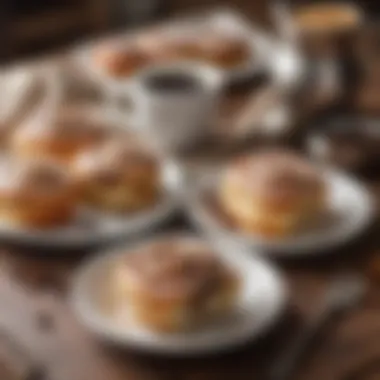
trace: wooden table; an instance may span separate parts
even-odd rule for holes
[[[273,357],[313,313],[316,305],[331,277],[348,268],[354,268],[364,273],[368,272],[368,260],[380,246],[376,231],[368,234],[357,242],[330,256],[302,261],[279,262],[289,281],[292,291],[291,302],[288,313],[274,331],[260,341],[230,353],[219,356],[187,359],[173,359],[150,357],[109,347],[98,341],[77,322],[66,302],[71,273],[81,259],[77,257],[42,257],[37,254],[8,252],[2,254],[2,275],[0,281],[0,304],[2,308],[0,315],[0,330],[5,330],[19,343],[29,350],[33,358],[46,366],[47,378],[53,380],[70,380],[167,379],[232,379],[251,379],[271,366]],[[301,369],[299,379],[312,380],[366,379],[365,375],[352,376],[371,367],[380,374],[380,298],[377,293],[377,286],[374,282],[364,304],[358,309],[348,314],[345,319],[328,330],[319,344],[314,350],[310,360],[306,361]]]
[[[304,260],[282,260],[278,262],[291,286],[291,298],[288,311],[279,324],[268,334],[257,341],[239,349],[221,355],[198,358],[175,359],[154,357],[121,350],[100,342],[79,324],[68,305],[67,298],[72,273],[85,256],[92,253],[63,254],[34,252],[4,248],[1,254],[0,299],[0,350],[2,330],[6,332],[19,345],[25,348],[34,360],[43,364],[48,380],[234,380],[245,380],[260,379],[272,365],[276,355],[314,313],[317,304],[331,278],[343,271],[353,269],[361,272],[371,279],[371,289],[362,305],[328,330],[310,356],[303,364],[296,379],[305,380],[353,380],[380,379],[380,300],[377,279],[380,285],[380,246],[379,227],[376,223],[364,236],[337,251],[321,256]],[[372,180],[367,182],[380,205],[380,181]],[[229,96],[226,102],[236,108],[244,97],[241,93]],[[188,228],[183,221],[179,221],[169,228]],[[377,255],[377,264],[373,262]]]
[[[56,253],[22,252],[6,249],[1,253],[0,300],[0,332],[5,331],[29,351],[33,358],[45,366],[48,380],[110,380],[127,379],[156,380],[167,379],[180,380],[253,379],[269,369],[276,354],[313,314],[316,305],[331,277],[347,269],[352,268],[372,275],[367,262],[380,250],[377,225],[359,240],[336,252],[311,259],[279,262],[291,286],[291,300],[288,312],[280,323],[269,335],[238,350],[219,356],[185,359],[157,358],[119,350],[101,343],[77,322],[66,301],[72,272],[86,254],[56,255]],[[373,370],[380,375],[380,298],[377,294],[377,285],[374,279],[368,297],[360,308],[348,314],[346,318],[329,330],[315,349],[310,359],[304,363],[297,378],[304,380],[332,380],[367,379],[362,373]],[[368,183],[380,203],[380,182],[372,181]],[[186,228],[184,221],[179,221],[169,228]],[[378,277],[380,280],[380,261],[378,260]]]

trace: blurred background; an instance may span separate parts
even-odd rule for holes
[[[309,153],[317,158],[358,172],[368,165],[371,179],[365,182],[376,196],[376,201],[380,200],[380,181],[372,179],[380,174],[379,139],[360,118],[356,119],[345,113],[352,126],[344,118],[342,134],[337,127],[337,132],[325,122],[341,112],[359,110],[358,117],[376,116],[376,129],[380,112],[380,39],[376,37],[360,50],[358,59],[351,59],[351,48],[341,49],[341,40],[333,47],[340,51],[331,60],[343,64],[360,61],[361,71],[357,81],[353,84],[352,69],[343,79],[337,95],[329,88],[319,92],[319,68],[330,62],[330,49],[314,49],[305,49],[308,65],[304,80],[296,83],[295,89],[265,80],[243,80],[237,88],[224,89],[220,105],[221,114],[215,122],[214,153],[206,143],[205,158],[197,150],[188,158],[189,170],[209,165],[213,170],[216,163],[236,154],[260,145],[281,143]],[[178,362],[176,367],[172,362],[147,362],[104,352],[78,328],[66,303],[66,295],[73,271],[82,257],[52,255],[18,255],[1,247],[0,258],[4,263],[4,272],[9,272],[22,286],[11,292],[0,282],[0,300],[4,322],[0,327],[0,350],[2,330],[27,347],[32,354],[42,359],[59,375],[51,379],[68,380],[170,379],[251,379],[256,368],[252,369],[252,358],[257,357],[255,368],[265,367],[275,350],[295,332],[284,323],[284,337],[280,334],[263,349],[249,348],[241,357],[232,355],[225,361]],[[62,74],[61,85],[69,87],[62,104],[68,99],[77,105],[82,92],[87,99],[86,78],[87,66],[71,70],[70,61],[54,62],[55,54],[78,43],[117,32],[172,19],[176,16],[224,6],[231,6],[248,19],[249,23],[265,30],[276,30],[270,10],[273,0],[0,0],[0,64],[19,62],[44,56],[48,57],[49,65],[42,61],[42,76],[47,77],[45,68],[56,63],[63,72],[53,70],[53,74]],[[295,316],[290,322],[296,326],[302,326],[301,320],[313,314],[313,300],[323,293],[330,278],[347,267],[367,272],[367,262],[375,256],[374,264],[370,263],[369,270],[380,284],[380,243],[377,229],[364,236],[365,242],[343,247],[342,256],[335,255],[331,261],[311,262],[311,266],[286,263],[283,269],[292,286]],[[333,376],[347,372],[346,365],[354,372],[359,364],[350,359],[354,356],[372,360],[375,356],[378,370],[380,346],[376,333],[380,332],[379,286],[373,286],[376,308],[371,304],[347,324],[345,329],[330,337],[322,348],[320,357],[312,369],[315,376],[302,377],[309,380],[323,380],[352,379],[346,376]],[[49,98],[43,88],[31,89],[43,97],[31,96],[23,87],[29,76],[17,75],[7,83],[8,73],[4,71],[2,87],[4,105],[0,104],[0,118],[7,136],[20,121],[42,99]],[[380,35],[377,28],[380,12],[380,0],[353,0],[368,13],[369,22],[364,25],[364,30],[375,22],[376,36]],[[254,124],[285,124],[285,133],[277,140],[271,135],[258,140]],[[280,62],[281,49],[274,49],[279,59],[271,59],[262,70],[277,73],[276,61]],[[326,147],[320,158],[309,146],[309,141],[322,141]],[[246,372],[237,377],[233,374],[228,377],[228,369],[241,368]],[[287,0],[286,3],[315,2],[319,0]],[[175,220],[174,226],[183,228],[183,220]],[[274,122],[263,119],[266,114],[274,116]],[[56,109],[52,107],[54,112],[47,112],[54,122]],[[120,370],[121,376],[112,375],[111,369]],[[252,130],[254,137],[248,142],[248,132]],[[62,323],[63,329],[55,329],[54,324]],[[43,110],[52,103],[42,101]],[[284,38],[284,53],[289,42]],[[23,97],[27,98],[25,106],[21,101]],[[23,295],[19,300],[13,293]],[[2,376],[0,371],[0,380],[10,379]],[[374,379],[380,378],[377,370]],[[67,355],[66,361],[59,356]],[[19,305],[30,311],[26,313]]]
[[[218,5],[235,5],[253,19],[265,24],[266,10],[269,0],[238,0],[222,2],[213,0],[36,0],[32,1],[26,0],[1,0],[0,5],[0,14],[1,18],[0,29],[1,42],[0,47],[0,55],[2,60],[12,60],[21,56],[40,53],[61,47],[84,38],[103,34],[121,28],[148,23],[152,21],[168,17],[173,14],[184,12],[189,10]]]
[[[233,0],[228,1],[204,0],[33,0],[1,0],[0,5],[0,35],[2,40],[0,46],[0,56],[2,60],[12,60],[21,56],[40,53],[61,47],[86,37],[101,35],[116,29],[139,25],[163,18],[169,17],[173,14],[210,7],[222,5],[233,5],[242,11],[254,21],[269,26],[268,7],[270,0]],[[377,0],[356,0],[360,5],[369,10],[371,15],[375,16],[379,11],[380,5]]]

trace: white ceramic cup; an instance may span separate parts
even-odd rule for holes
[[[128,124],[149,135],[159,147],[165,150],[179,150],[193,145],[208,134],[208,129],[216,115],[222,87],[224,82],[223,74],[218,70],[206,65],[195,63],[183,63],[174,65],[159,66],[142,71],[139,75],[126,82],[108,88],[107,98],[112,111],[125,120]],[[189,91],[173,90],[159,90],[149,85],[150,78],[173,73],[191,78],[195,84]]]

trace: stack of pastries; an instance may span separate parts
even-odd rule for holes
[[[147,244],[122,257],[122,261],[118,263],[113,274],[112,287],[115,305],[119,307],[125,305],[128,310],[128,318],[132,318],[136,322],[144,326],[159,332],[170,332],[183,331],[198,326],[211,318],[215,318],[231,311],[236,302],[240,286],[237,274],[203,243],[185,238],[169,238]]]
[[[108,74],[115,77],[128,77],[145,68],[150,65],[160,63],[169,63],[184,60],[194,60],[207,63],[222,68],[229,69],[243,64],[249,60],[251,55],[251,50],[246,40],[239,36],[224,32],[206,29],[190,33],[162,33],[156,31],[143,34],[136,36],[134,40],[115,43],[110,42],[102,44],[94,49],[94,53],[92,57],[96,66],[100,68]]]
[[[318,169],[295,154],[287,151],[271,151],[243,157],[229,165],[221,181],[218,198],[223,209],[239,229],[245,232],[272,238],[280,238],[294,234],[308,223],[316,219],[326,209],[326,192],[324,180]]]
[[[160,168],[158,157],[142,143],[140,139],[109,124],[97,117],[87,109],[79,107],[75,110],[64,110],[48,120],[34,119],[17,129],[9,140],[8,149],[9,154],[0,161],[0,218],[7,223],[30,228],[42,229],[58,227],[72,222],[79,205],[86,204],[97,209],[114,213],[126,213],[139,211],[152,205],[157,201],[161,188]]]

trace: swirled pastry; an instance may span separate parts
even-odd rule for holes
[[[201,52],[197,36],[192,33],[157,33],[149,32],[136,37],[136,44],[151,57],[152,61],[157,63],[170,62],[181,60],[186,60],[199,59]]]
[[[154,204],[157,199],[160,189],[160,170],[157,158],[138,142],[133,139],[122,138],[108,140],[99,146],[84,152],[77,157],[72,166],[73,175],[83,200],[87,203],[105,210],[116,212],[128,212],[140,210]]]
[[[153,62],[170,62],[182,60],[194,60],[208,63],[223,68],[230,68],[245,62],[250,56],[250,51],[249,46],[245,40],[237,36],[208,29],[190,33],[156,34],[151,33],[138,37],[136,43],[151,57]]]
[[[59,167],[50,163],[38,161],[11,160],[13,161],[2,162],[0,168],[0,218],[11,225],[15,225],[34,228],[48,228],[60,226],[69,222],[74,216],[76,205],[76,192],[71,181],[64,171]]]
[[[293,234],[306,222],[315,219],[325,208],[325,187],[323,179],[316,168],[293,153],[276,151],[263,153],[244,157],[231,164],[227,169],[220,185],[219,198],[223,208],[241,230],[250,233],[271,237],[281,237]]]
[[[150,58],[148,54],[136,44],[125,42],[123,43],[119,42],[111,43],[110,42],[102,44],[94,49],[93,58],[95,65],[109,75],[115,77],[128,77],[134,74],[139,70],[147,66],[150,62]]]
[[[37,117],[20,127],[11,138],[11,148],[16,155],[20,157],[31,158],[40,158],[52,160],[65,164],[67,164],[82,150],[99,143],[109,137],[110,132],[105,124],[95,119],[81,109],[69,108],[65,108],[52,117],[45,120]]]
[[[214,32],[206,33],[199,38],[199,45],[201,52],[201,58],[205,61],[218,67],[227,69],[235,67],[244,63],[250,58],[251,52],[247,41],[238,36],[230,34],[218,32]]]
[[[170,332],[184,330],[195,327],[207,319],[219,316],[231,310],[238,296],[239,282],[235,273],[205,245],[198,241],[171,238],[167,240],[157,241],[128,254],[117,266],[113,284],[116,304],[127,305],[133,318],[142,325],[161,332]]]

